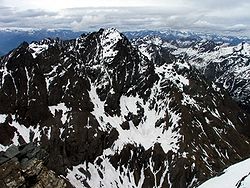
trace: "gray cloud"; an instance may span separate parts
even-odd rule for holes
[[[116,27],[122,31],[129,30],[149,29],[154,30],[163,30],[168,28],[186,30],[192,30],[202,32],[215,32],[223,34],[242,35],[246,35],[250,36],[250,10],[250,3],[246,0],[238,0],[237,2],[234,0],[192,0],[188,1],[184,0],[161,0],[161,7],[104,7],[94,7],[96,8],[83,7],[57,10],[59,11],[51,11],[40,9],[33,9],[29,6],[27,10],[21,10],[14,7],[0,7],[0,27],[12,27],[43,28],[56,29],[60,28],[67,29],[72,29],[78,31],[90,31],[99,29],[101,27]]]
[[[194,7],[204,8],[211,9],[224,9],[233,8],[244,5],[244,4],[248,4],[250,2],[247,0],[237,0],[239,1],[231,0],[199,0],[192,0],[188,2]]]
[[[17,15],[23,17],[21,18],[33,17],[31,18],[40,17],[52,17],[57,15],[57,13],[55,12],[50,12],[39,9],[27,9],[29,10],[21,11],[16,13]]]

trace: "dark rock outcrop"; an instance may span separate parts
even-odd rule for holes
[[[57,175],[52,171],[48,169],[45,165],[46,159],[48,159],[48,155],[46,151],[38,147],[31,143],[30,144],[24,145],[18,147],[13,145],[8,148],[6,152],[1,152],[0,157],[0,187],[3,188],[27,188],[25,187],[40,188],[46,187],[51,188],[61,188],[65,187],[69,188],[72,187],[71,185]]]

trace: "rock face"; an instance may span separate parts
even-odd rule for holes
[[[67,178],[73,186],[78,187],[181,187],[193,187],[215,174],[227,166],[249,156],[250,152],[249,137],[249,116],[222,90],[209,81],[187,62],[185,58],[179,58],[167,51],[162,59],[160,53],[151,59],[142,54],[125,36],[114,29],[102,29],[97,32],[81,36],[74,40],[65,41],[48,39],[30,44],[24,43],[1,59],[0,70],[0,147],[3,151],[12,143],[19,145],[24,143],[33,142],[38,144],[50,154],[46,166]]]
[[[0,187],[3,188],[34,188],[41,188],[45,187],[52,188],[56,188],[71,187],[71,185],[66,183],[64,179],[60,178],[52,171],[47,169],[44,165],[44,161],[47,156],[47,152],[35,146],[35,145],[31,143],[29,144],[18,147],[13,145],[8,148],[6,152],[1,152],[0,157]]]

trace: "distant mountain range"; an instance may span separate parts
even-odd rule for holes
[[[41,40],[45,38],[54,38],[58,37],[64,40],[76,38],[87,31],[77,32],[69,30],[48,30],[44,29],[38,30],[39,29],[34,30],[30,29],[31,30],[9,29],[0,29],[0,55],[6,54],[8,52],[13,49],[20,44],[25,41],[29,43],[33,41],[37,41]],[[248,38],[242,38],[230,36],[221,36],[214,34],[209,34],[189,32],[179,31],[174,30],[158,31],[154,31],[147,30],[143,31],[138,31],[124,32],[125,35],[130,39],[141,37],[150,36],[158,36],[165,40],[180,40],[187,41],[187,40],[191,41],[196,40],[194,41],[199,41],[203,39],[211,40],[215,42],[223,42],[229,43],[233,45],[236,45],[244,41],[250,41]]]
[[[180,31],[174,30],[168,29],[170,30],[160,31],[152,31],[148,30],[142,31],[124,32],[125,35],[130,39],[147,37],[151,36],[157,36],[163,39],[163,40],[174,41],[193,41],[210,40],[215,42],[219,42],[228,43],[232,45],[236,45],[244,41],[245,42],[249,42],[250,40],[249,38],[244,37],[228,36],[224,36],[216,34],[190,32],[186,31]]]
[[[68,30],[44,30],[46,29],[38,30],[28,30],[8,29],[3,29],[1,30],[0,31],[0,55],[6,54],[7,53],[11,50],[15,48],[23,42],[25,41],[29,43],[33,41],[37,41],[41,40],[45,38],[54,38],[58,37],[62,39],[70,39],[75,38],[81,35],[83,33],[81,32],[75,32]]]

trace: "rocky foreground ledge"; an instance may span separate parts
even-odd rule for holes
[[[30,187],[35,188],[68,188],[72,187],[65,180],[58,176],[52,171],[46,168],[45,164],[48,157],[46,151],[38,147],[35,144],[32,143],[24,145],[18,147],[18,146],[13,145],[4,152],[0,152],[0,188],[26,188]]]

